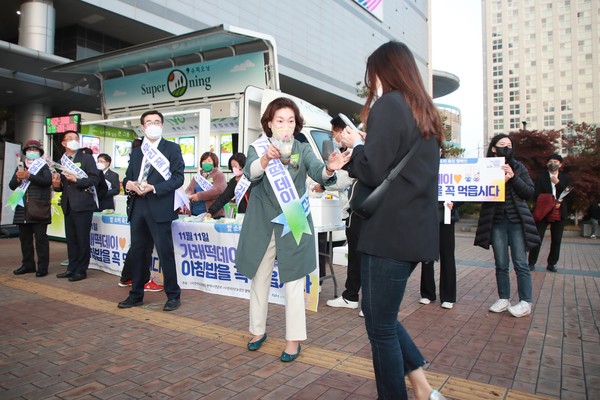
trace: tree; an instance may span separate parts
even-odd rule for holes
[[[568,174],[571,179],[574,190],[566,199],[576,213],[585,212],[592,201],[600,199],[600,130],[594,125],[570,122],[565,129],[554,131],[534,131],[520,130],[509,134],[515,146],[515,153],[517,157],[528,169],[534,182],[539,174],[546,171],[546,162],[549,155],[560,151],[559,149],[565,149],[568,155],[564,158],[563,167],[564,172]]]
[[[567,132],[563,137],[562,143],[568,154],[564,161],[564,171],[569,174],[574,188],[571,199],[571,203],[576,210],[583,211],[587,210],[591,203],[600,199],[600,128],[586,123],[578,123],[570,122],[567,126]]]
[[[548,156],[556,151],[555,149],[559,147],[561,131],[539,131],[535,130],[531,131],[522,129],[516,132],[511,132],[509,135],[514,144],[516,158],[524,164],[528,170],[534,182],[538,174],[546,170],[546,161]]]

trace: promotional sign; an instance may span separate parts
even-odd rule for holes
[[[113,158],[111,166],[113,168],[127,168],[129,162],[130,154],[132,150],[132,141],[126,140],[115,140],[114,145],[114,151]]]
[[[188,168],[192,167],[196,167],[197,160],[196,151],[196,137],[192,136],[187,136],[183,137],[179,137],[178,140],[182,152],[182,156],[184,160],[185,167]]]
[[[193,289],[216,294],[250,299],[250,280],[236,271],[235,258],[241,225],[231,224],[188,222],[177,220],[172,222],[172,231],[178,280],[181,289]],[[90,237],[91,251],[90,268],[97,269],[119,276],[130,244],[130,234],[127,217],[123,215],[94,213]],[[305,305],[308,310],[317,311],[319,276],[317,267],[306,279]],[[285,292],[279,278],[277,265],[275,265],[272,276],[269,302],[285,305]],[[160,267],[157,263],[158,258],[154,250],[151,271],[152,275],[161,273]]]
[[[383,21],[383,16],[384,0],[353,0],[358,4],[366,10],[376,18],[381,21]]]
[[[438,184],[438,201],[467,202],[502,202],[505,198],[505,189],[504,172],[501,167],[505,162],[504,157],[493,157],[489,158],[449,158],[440,160],[440,164]]]
[[[81,146],[85,148],[86,147],[91,149],[95,160],[96,158],[97,160],[97,156],[100,152],[100,138],[96,136],[81,135]]]
[[[57,134],[61,134],[69,130],[77,132],[80,132],[81,128],[81,114],[72,114],[72,115],[52,117],[46,117],[46,134],[49,135]]]
[[[86,135],[97,136],[107,138],[122,139],[131,141],[135,139],[136,135],[134,129],[119,128],[111,126],[99,125],[92,124],[90,125],[85,125],[81,127],[81,133]]]
[[[112,109],[185,100],[234,93],[242,93],[247,86],[265,87],[264,53],[251,53],[244,55],[185,65],[167,69],[113,79],[104,81],[103,90],[106,109]]]

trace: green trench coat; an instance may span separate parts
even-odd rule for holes
[[[303,234],[299,246],[296,242],[291,232],[282,237],[283,225],[270,222],[282,212],[265,172],[252,182],[251,191],[240,235],[236,256],[236,265],[238,272],[251,279],[255,276],[274,231],[280,283],[284,283],[296,280],[305,276],[316,268],[316,253],[314,231],[312,219],[309,213],[308,220],[312,235]],[[296,188],[299,198],[306,192],[306,179],[309,175],[313,180],[326,186],[336,183],[336,174],[324,182],[322,175],[325,165],[316,157],[309,144],[301,143],[295,140],[292,150],[292,159],[298,154],[297,168],[290,163],[287,167]],[[244,172],[246,177],[250,177],[250,168],[253,162],[259,158],[254,148],[250,145]]]

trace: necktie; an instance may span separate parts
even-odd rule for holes
[[[144,182],[146,181],[148,176],[150,167],[151,167],[151,164],[149,160],[146,160],[143,170],[141,181]]]

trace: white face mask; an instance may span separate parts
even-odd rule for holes
[[[160,138],[162,135],[162,126],[151,125],[145,128],[145,133],[146,137],[153,140],[156,139]]]
[[[273,134],[273,138],[280,141],[286,142],[292,140],[293,142],[293,139],[294,127],[281,127],[279,128],[275,127],[271,127],[271,130]]]
[[[332,141],[335,149],[340,149],[344,146],[343,145],[342,143],[337,141],[334,134],[333,138],[332,136]],[[341,136],[340,134],[339,136]]]
[[[69,150],[76,151],[79,149],[80,149],[80,145],[79,141],[75,140],[70,140],[72,141],[68,141],[66,146]]]
[[[104,170],[106,167],[107,166],[103,163],[99,162],[95,164],[99,170],[105,171]]]
[[[242,175],[243,174],[243,170],[237,167],[232,167],[232,171],[234,175],[234,176],[238,177]]]
[[[281,159],[286,160],[290,158],[292,150],[294,139],[293,135],[294,131],[294,127],[272,127],[271,130],[273,134],[271,141],[274,146],[279,150],[281,155]]]

